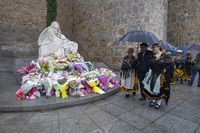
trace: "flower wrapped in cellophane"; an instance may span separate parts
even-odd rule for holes
[[[36,60],[34,60],[30,63],[28,67],[21,68],[18,72],[23,75],[21,84],[21,87],[17,90],[16,95],[19,101],[22,98],[31,100],[36,99],[44,95],[48,98],[54,96],[58,97],[67,98],[68,95],[77,97],[84,96],[88,93],[93,92],[103,94],[109,88],[114,87],[111,85],[117,85],[116,76],[113,72],[109,70],[104,68],[98,69],[94,68],[91,62],[85,62],[78,52],[74,52],[67,50],[65,51],[66,55],[64,56],[59,56],[52,54],[48,56],[44,56],[40,57]]]

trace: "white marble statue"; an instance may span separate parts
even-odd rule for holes
[[[50,54],[55,53],[57,55],[62,56],[66,53],[64,51],[69,49],[69,50],[77,52],[78,48],[78,44],[75,42],[69,40],[62,34],[60,29],[59,24],[59,23],[55,21],[51,23],[51,26],[47,27],[40,35],[38,40],[39,50],[39,56],[49,55]]]

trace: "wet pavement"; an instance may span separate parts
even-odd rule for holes
[[[15,112],[0,113],[0,132],[3,133],[22,133],[20,132],[37,133],[43,132],[50,133],[123,133],[135,133],[139,132],[152,133],[200,133],[200,88],[196,87],[196,83],[192,86],[188,86],[186,81],[182,84],[178,83],[175,85],[171,86],[171,97],[167,106],[166,107],[164,100],[159,110],[157,110],[153,107],[149,107],[150,100],[143,101],[139,101],[140,96],[140,92],[137,92],[136,96],[131,95],[129,98],[125,98],[125,93],[121,90],[108,97],[98,101],[92,102],[86,104],[63,108],[43,111]],[[0,103],[5,105],[16,103],[15,107],[22,105],[24,101],[16,102],[17,98],[13,95],[19,86],[16,81],[13,73],[5,72],[1,72],[0,89]]]

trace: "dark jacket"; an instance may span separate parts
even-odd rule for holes
[[[129,73],[130,75],[130,71],[134,71],[136,66],[137,66],[137,61],[136,61],[134,56],[130,57],[128,55],[124,57],[123,60],[121,68],[123,74],[123,78],[124,77],[126,78],[130,76]]]
[[[196,67],[199,71],[200,69],[200,53],[198,53],[194,61],[195,61],[195,63],[194,67]]]
[[[146,50],[144,56],[144,58],[142,52],[138,53],[139,68],[139,72],[146,73],[148,71],[149,63],[152,53],[152,51]]]

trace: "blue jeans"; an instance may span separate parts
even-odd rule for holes
[[[193,85],[197,72],[199,72],[199,75],[198,86],[200,86],[200,70],[195,67],[194,67],[192,76],[191,80],[189,84],[192,85]]]
[[[144,72],[138,72],[138,77],[140,85],[141,96],[144,98],[146,98],[146,97],[142,91],[143,91],[143,88],[144,86],[142,82],[145,77],[146,73]]]

